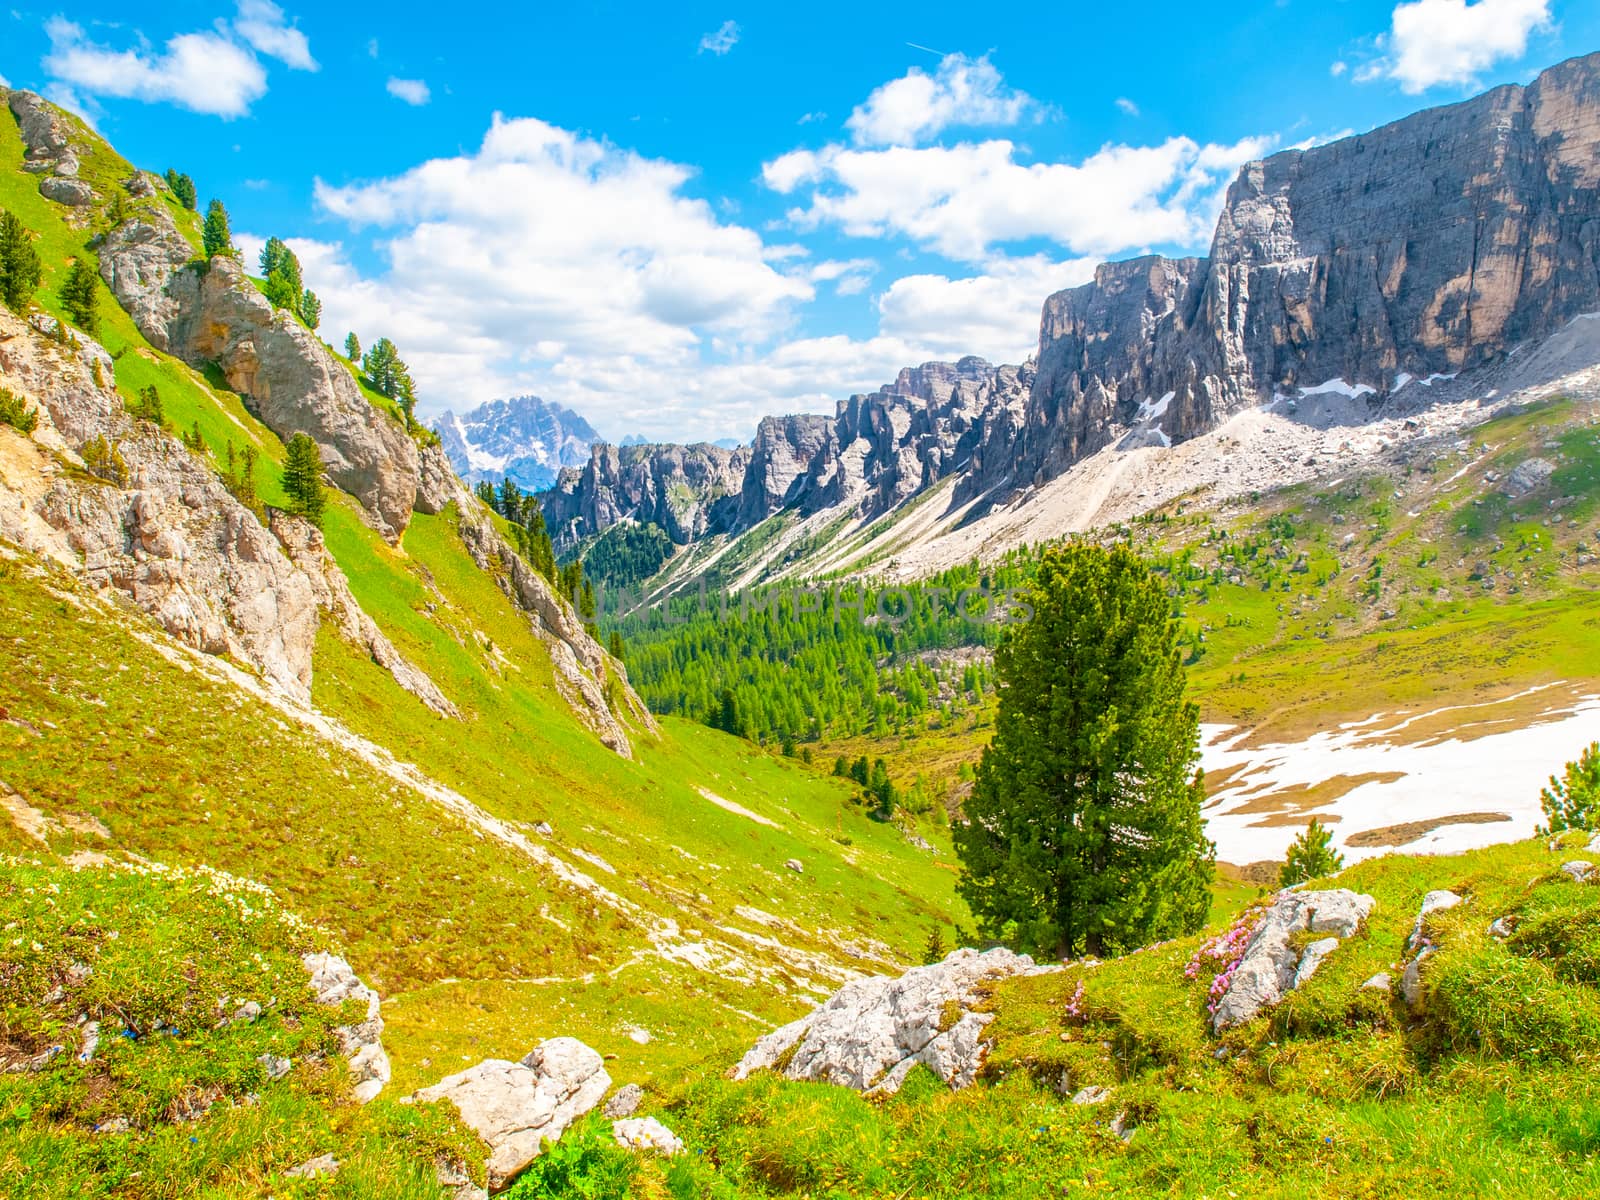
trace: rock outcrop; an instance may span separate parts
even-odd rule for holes
[[[61,178],[75,177],[80,169],[79,155],[71,145],[71,124],[59,111],[32,92],[18,90],[7,93],[8,107],[17,121],[20,135],[25,148],[23,169],[32,173],[52,175]]]
[[[378,994],[359,979],[344,958],[324,952],[305,955],[303,962],[310,976],[310,983],[318,1003],[334,1006],[353,1000],[365,1005],[365,1016],[362,1020],[337,1028],[336,1033],[354,1081],[353,1094],[360,1103],[367,1103],[376,1097],[391,1078],[390,1062],[380,1040],[384,1028]]]
[[[364,398],[351,374],[307,329],[285,311],[279,311],[248,281],[240,264],[227,257],[177,270],[165,286],[178,311],[165,330],[170,350],[192,364],[215,363],[257,417],[286,442],[296,433],[306,433],[318,443],[327,476],[339,487],[357,498],[384,535],[397,539],[409,520],[418,492],[419,461],[417,447],[400,422]],[[119,273],[115,264],[101,271],[113,277]]]
[[[16,452],[0,457],[0,535],[67,565],[94,586],[117,588],[181,642],[205,653],[226,655],[256,668],[270,685],[302,704],[309,702],[313,651],[321,613],[327,612],[341,631],[437,713],[454,716],[454,708],[425,675],[403,659],[356,603],[341,572],[309,525],[282,516],[272,529],[228,491],[209,463],[151,424],[128,417],[118,396],[106,386],[113,365],[103,349],[77,335],[77,345],[66,348],[9,315],[0,312],[0,379],[12,390],[39,402],[40,426],[26,442],[7,431]],[[83,453],[102,445],[115,461],[95,479],[82,470]]]
[[[558,546],[568,547],[625,519],[658,525],[680,546],[702,537],[734,528],[744,479],[751,453],[748,448],[729,450],[711,444],[614,446],[602,443],[593,445],[586,465],[562,470],[554,487],[541,498],[545,520]]]
[[[1251,1020],[1309,979],[1323,960],[1337,948],[1340,939],[1352,936],[1376,906],[1374,897],[1344,889],[1318,891],[1288,891],[1280,893],[1262,917],[1232,973],[1228,987],[1218,999],[1212,1017],[1213,1028],[1218,1031]],[[1295,935],[1307,932],[1329,934],[1298,951],[1291,942]]]
[[[757,1070],[775,1070],[788,1079],[829,1082],[879,1094],[894,1094],[915,1065],[922,1063],[955,1090],[973,1082],[988,1050],[982,1034],[994,1015],[971,1010],[985,984],[1038,970],[1031,959],[998,947],[982,953],[971,949],[956,950],[941,963],[915,968],[898,978],[878,976],[853,980],[812,1013],[761,1038],[734,1068],[733,1079],[744,1079]]]
[[[684,1153],[685,1147],[681,1140],[655,1118],[617,1119],[613,1124],[613,1138],[620,1146],[634,1151],[655,1153],[667,1157],[673,1157]]]
[[[560,1036],[543,1042],[518,1062],[489,1059],[415,1093],[414,1100],[426,1103],[448,1101],[456,1107],[464,1123],[478,1134],[489,1147],[488,1173],[491,1192],[505,1187],[540,1154],[543,1140],[556,1141],[573,1122],[594,1108],[611,1086],[600,1055],[577,1039]]]

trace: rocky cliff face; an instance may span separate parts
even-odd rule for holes
[[[562,471],[554,487],[542,497],[545,519],[558,546],[569,546],[624,519],[655,523],[680,545],[733,527],[751,451],[746,448],[730,450],[707,444],[685,446],[640,444],[621,448],[602,443],[592,447],[587,465]]]
[[[1031,367],[996,367],[971,356],[954,364],[933,362],[902,370],[894,383],[839,403],[835,416],[799,415],[764,418],[750,447],[727,450],[717,446],[634,445],[619,448],[597,444],[586,468],[564,472],[544,499],[545,519],[565,547],[625,519],[657,523],[681,546],[708,534],[744,532],[783,508],[809,514],[842,504],[870,519],[970,463],[986,444],[1014,428],[1032,376]]]
[[[1336,380],[1380,403],[1405,375],[1422,378],[1482,366],[1600,304],[1600,54],[1552,67],[1527,87],[1505,86],[1460,104],[1422,112],[1366,134],[1248,164],[1230,189],[1208,259],[1148,258],[1103,266],[1092,283],[1049,297],[1042,318],[1037,379],[1012,454],[1017,485],[1044,480],[1117,436],[1119,428],[1147,424],[1174,440],[1208,429],[1238,409]],[[999,482],[993,462],[985,486]]]

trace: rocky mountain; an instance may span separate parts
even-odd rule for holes
[[[531,395],[487,402],[465,414],[449,413],[435,426],[455,472],[470,485],[483,481],[498,483],[507,477],[526,490],[541,491],[553,485],[561,468],[581,466],[586,459],[590,447],[601,438],[581,415]]]
[[[1557,65],[1526,86],[1505,86],[1458,104],[1424,111],[1371,132],[1247,164],[1229,190],[1207,258],[1149,257],[1101,265],[1091,283],[1051,295],[1043,304],[1037,355],[1024,366],[994,367],[973,358],[904,370],[892,385],[840,403],[834,416],[796,416],[763,420],[735,497],[720,491],[713,520],[668,528],[674,539],[745,531],[780,510],[806,518],[827,510],[861,524],[876,520],[953,475],[948,511],[1001,504],[1050,481],[1104,447],[1169,447],[1208,431],[1240,412],[1328,392],[1359,401],[1376,417],[1406,388],[1491,366],[1600,305],[1600,53]],[[651,509],[597,496],[599,473],[565,472],[545,502],[571,539],[597,533],[615,519],[654,520]],[[681,448],[660,446],[633,461],[636,473],[650,476],[654,454],[673,461]]]

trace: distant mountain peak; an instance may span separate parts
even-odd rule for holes
[[[508,477],[525,489],[537,491],[550,487],[562,467],[579,465],[587,460],[590,446],[602,439],[580,414],[530,394],[489,401],[464,414],[448,413],[436,426],[454,470],[470,484],[486,481],[495,484]]]

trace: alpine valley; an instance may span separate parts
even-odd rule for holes
[[[528,394],[424,424],[401,344],[326,343],[312,273],[276,238],[248,261],[186,175],[132,164],[80,117],[28,90],[0,88],[0,889],[0,1194],[11,1197],[879,1197],[1600,1195],[1600,766],[1600,560],[1600,53],[1379,128],[1246,163],[1225,193],[1207,257],[1114,261],[1042,303],[1036,354],[1023,364],[925,362],[828,413],[763,417],[750,444],[604,443],[582,416]],[[1073,844],[1092,826],[1125,850],[1104,921],[1077,938],[1074,907],[1001,920],[994,905],[1042,886],[1039,848]],[[983,836],[1081,786],[1186,804],[1194,836],[1145,831],[1129,808],[1033,822],[985,869]],[[1100,652],[1112,656],[1023,708],[1039,677]],[[1153,620],[1134,630],[1112,602],[1123,579]],[[1089,636],[1044,638],[1059,599]],[[1115,695],[1072,744],[1081,697]],[[1159,790],[1170,743],[1183,778]],[[1108,693],[1130,661],[1141,684]]]

